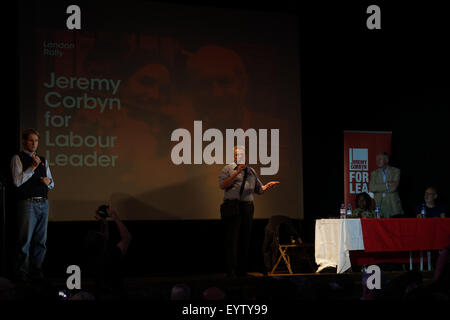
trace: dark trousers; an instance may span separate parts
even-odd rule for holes
[[[253,218],[254,210],[253,202],[249,201],[241,201],[239,207],[239,214],[228,218],[222,219],[225,231],[225,246],[226,270],[228,275],[245,275],[247,271],[248,258],[248,254],[250,242],[251,227]]]

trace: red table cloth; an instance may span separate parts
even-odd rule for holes
[[[418,251],[422,251],[441,250],[450,244],[450,218],[427,218],[423,219],[417,218],[392,218],[388,219],[361,219],[361,225],[365,251],[350,251],[352,264],[359,265],[365,265],[381,263],[404,263],[409,261],[409,251],[413,252],[414,263],[418,261],[419,257]],[[426,262],[426,255],[424,255],[425,260]]]
[[[423,219],[417,218],[401,218],[393,219],[361,219],[361,223],[365,252],[379,252],[431,250],[439,250],[444,248],[450,244],[450,218],[427,218]]]

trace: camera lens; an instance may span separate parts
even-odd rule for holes
[[[106,205],[101,205],[97,210],[98,215],[103,218],[107,218],[108,217],[108,213],[107,212],[108,206]]]

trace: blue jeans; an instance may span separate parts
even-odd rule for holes
[[[17,214],[18,222],[18,247],[19,251],[17,256],[16,265],[16,276],[24,278],[24,277],[43,278],[42,267],[46,252],[47,228],[49,207],[48,200],[41,202],[35,202],[27,200],[20,200],[18,204],[18,210]]]

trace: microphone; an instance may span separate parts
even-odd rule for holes
[[[40,160],[41,158],[37,153],[36,151],[34,155],[34,156],[39,157]],[[41,161],[40,164],[43,165],[45,164]]]
[[[32,157],[37,157],[42,158],[36,153],[38,152],[34,152],[34,154],[32,154]],[[45,166],[45,163],[41,161],[40,164],[40,165]]]

